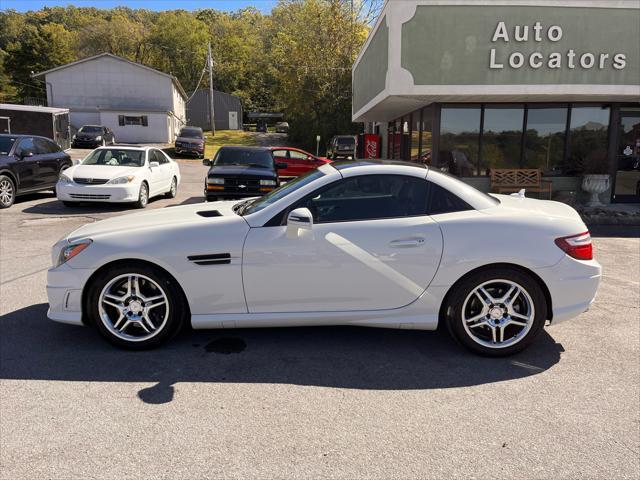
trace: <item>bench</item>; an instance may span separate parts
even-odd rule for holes
[[[552,193],[552,189],[551,180],[543,180],[541,170],[537,169],[491,169],[490,173],[491,191],[497,193],[517,192],[522,189],[526,189],[526,191],[538,192],[539,194],[548,192],[550,200]]]

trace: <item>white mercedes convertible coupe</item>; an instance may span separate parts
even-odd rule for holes
[[[132,349],[149,348],[169,339],[188,321],[195,328],[275,327],[322,325],[342,325],[431,330],[444,323],[459,342],[477,353],[496,356],[512,354],[529,346],[548,320],[552,325],[584,313],[594,299],[601,276],[601,266],[593,259],[590,235],[576,211],[563,203],[526,198],[522,195],[487,195],[447,175],[418,165],[395,162],[352,161],[325,165],[260,198],[187,205],[122,216],[85,225],[57,243],[52,252],[53,267],[48,271],[49,318],[60,322],[93,326],[114,345]]]

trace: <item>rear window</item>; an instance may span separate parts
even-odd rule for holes
[[[341,138],[338,138],[337,141],[338,145],[344,146],[345,145],[354,145],[355,143],[355,139],[350,137],[345,137]]]
[[[12,148],[17,138],[13,137],[0,137],[0,155],[8,155]]]
[[[246,165],[272,169],[274,166],[273,158],[271,152],[266,150],[240,149],[228,149],[222,148],[217,153],[213,164],[217,166],[224,165]]]

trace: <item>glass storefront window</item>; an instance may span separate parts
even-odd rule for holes
[[[567,161],[562,167],[563,173],[569,175],[579,175],[585,173],[608,173],[608,133],[610,108],[595,107],[572,107],[571,112],[571,118],[569,136],[569,149]]]
[[[563,174],[564,160],[565,137],[568,109],[564,107],[551,107],[547,108],[529,107],[527,114],[527,120],[523,168],[536,168],[541,169],[544,175]]]
[[[420,116],[421,112],[419,110],[412,113],[411,137],[410,154],[410,160],[413,162],[419,162],[419,151],[420,147],[419,143],[420,137]]]
[[[441,112],[440,145],[437,164],[431,166],[458,176],[469,176],[477,174],[477,168],[481,113],[481,107],[442,107]]]
[[[431,160],[433,141],[433,107],[427,107],[422,110],[422,118],[420,127],[421,145],[418,160],[419,163],[424,163],[431,166]]]
[[[522,130],[524,118],[524,106],[486,106],[484,112],[484,118],[482,148],[481,175],[489,175],[492,168],[519,168],[522,137]]]

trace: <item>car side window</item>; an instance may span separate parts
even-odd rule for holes
[[[313,213],[315,223],[326,223],[356,221],[426,215],[427,209],[428,184],[426,180],[415,177],[400,175],[364,175],[345,179],[311,195],[294,207],[306,207]]]
[[[156,160],[160,165],[169,163],[168,162],[168,160],[166,157],[161,151],[156,150],[154,151]]]
[[[49,140],[45,140],[51,153],[57,153],[61,151],[63,151],[62,150],[58,144],[54,142]]]
[[[289,157],[288,153],[290,153],[286,150],[274,150],[272,153],[274,158],[277,158],[286,159]]]
[[[34,139],[31,137],[28,137],[21,139],[20,142],[15,151],[15,154],[18,155],[22,154],[23,151],[28,150],[32,151],[35,155],[37,152],[37,150],[34,143]]]
[[[432,182],[428,182],[430,185],[430,193],[428,203],[428,213],[432,215],[462,211],[472,210],[473,208],[463,200],[444,188]]]
[[[308,155],[301,152],[294,151],[290,151],[290,156],[292,159],[301,160],[305,160],[309,159],[309,156]]]

